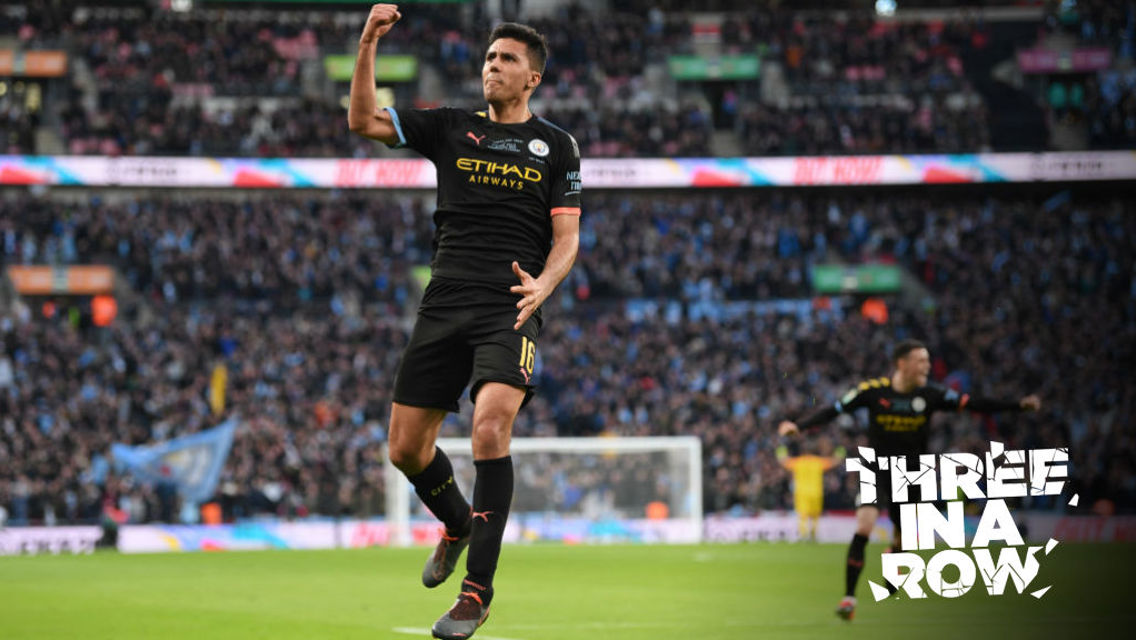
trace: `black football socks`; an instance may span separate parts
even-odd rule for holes
[[[848,551],[846,573],[846,596],[854,598],[856,585],[859,577],[863,569],[865,556],[865,549],[868,541],[867,537],[859,534],[855,534],[849,547]]]
[[[473,504],[471,538],[467,559],[467,575],[462,584],[462,591],[474,591],[481,598],[483,606],[488,606],[493,594],[492,581],[496,571],[503,537],[514,489],[514,478],[512,460],[509,455],[501,458],[475,461],[476,475]]]
[[[446,525],[447,535],[454,537],[462,537],[469,532],[470,522],[470,506],[463,496],[455,481],[451,462],[440,448],[436,448],[433,460],[422,472],[408,479],[414,487],[417,494],[433,514]]]

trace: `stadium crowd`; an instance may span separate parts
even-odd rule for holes
[[[1086,84],[1084,105],[1090,128],[1090,140],[1093,148],[1104,149],[1120,147],[1131,148],[1136,147],[1136,71],[1130,69],[1124,73],[1116,71],[1101,73],[1098,79],[1090,79]]]
[[[982,22],[968,17],[947,21],[887,22],[870,13],[851,12],[842,20],[820,14],[769,7],[727,10],[712,30],[723,53],[758,54],[765,64],[783,69],[784,85],[777,95],[758,101],[760,81],[738,83],[742,91],[706,92],[699,83],[650,80],[648,66],[664,67],[671,55],[689,53],[706,33],[686,12],[649,9],[597,13],[569,4],[552,16],[531,21],[550,35],[552,61],[534,101],[535,111],[578,134],[585,156],[711,155],[711,132],[732,130],[745,154],[924,152],[973,152],[990,148],[987,106],[963,64],[964,52],[986,47],[991,37]],[[45,107],[48,122],[60,121],[63,147],[72,154],[359,156],[389,153],[373,144],[350,138],[343,123],[345,86],[325,81],[318,61],[326,54],[351,54],[365,15],[345,12],[163,11],[147,7],[72,7],[27,12],[17,35],[24,48],[62,46],[90,76],[93,87],[84,86],[75,68]],[[488,32],[489,20],[478,11],[464,24],[457,12],[417,5],[384,40],[382,53],[407,53],[439,71],[447,95],[435,97],[451,105],[480,105],[481,34]],[[1122,98],[1106,91],[1087,113],[1097,147],[1121,148],[1131,137],[1131,84]],[[1119,38],[1124,14],[1104,10],[1103,18],[1090,11],[1079,24],[1088,42]],[[5,149],[15,153],[35,152],[35,139],[8,135]]]
[[[1047,405],[1039,415],[939,417],[934,448],[982,451],[993,437],[1014,446],[1069,446],[1083,509],[1136,509],[1133,441],[1125,428],[1136,410],[1126,379],[1136,346],[1136,263],[1129,248],[1134,229],[1131,201],[1114,194],[940,194],[895,189],[882,192],[727,192],[592,196],[582,225],[580,264],[547,306],[537,377],[540,393],[516,424],[517,435],[698,435],[704,443],[707,510],[744,513],[789,507],[787,475],[773,458],[776,422],[828,403],[863,378],[888,374],[887,346],[901,337],[920,337],[932,347],[934,379],[977,393],[1012,398],[1036,391]],[[234,414],[242,419],[217,494],[227,517],[381,512],[384,428],[397,357],[408,337],[406,318],[418,293],[410,272],[428,260],[431,231],[422,197],[325,194],[218,196],[111,198],[8,196],[0,209],[0,258],[5,263],[111,263],[136,295],[120,296],[120,317],[107,329],[90,325],[78,299],[23,299],[0,315],[0,500],[11,522],[90,520],[110,507],[130,522],[178,517],[169,487],[149,487],[113,470],[110,443],[143,444],[203,430]],[[892,300],[884,324],[859,314],[857,299],[815,297],[808,274],[815,263],[898,262],[920,282],[919,302]],[[854,484],[841,472],[828,476],[828,507],[851,507]],[[823,433],[827,447],[863,442],[854,420],[842,420]],[[597,472],[568,478],[563,496],[601,489],[611,478]],[[213,411],[210,383],[218,364],[228,372],[223,411]],[[464,401],[463,412],[446,421],[444,435],[466,434],[471,408]],[[772,309],[759,303],[780,299],[804,302]]]
[[[0,153],[19,153],[34,148],[34,133],[40,119],[38,114],[28,110],[24,97],[6,87],[0,98]]]
[[[753,105],[745,109],[740,118],[741,139],[746,154],[754,156],[781,155],[815,155],[829,153],[920,153],[943,152],[956,153],[989,150],[989,132],[981,102],[970,108],[960,110],[944,106],[941,102],[929,97],[918,105],[906,100],[890,101],[875,106],[811,105],[788,108]]]

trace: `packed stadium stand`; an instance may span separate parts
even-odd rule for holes
[[[895,189],[817,194],[795,192],[593,196],[584,222],[580,263],[552,301],[539,374],[541,394],[517,424],[518,435],[700,435],[706,444],[710,510],[786,508],[786,477],[772,457],[775,420],[830,401],[859,379],[887,371],[886,350],[893,337],[918,336],[932,345],[935,378],[971,391],[1006,397],[1039,391],[1053,408],[1040,416],[943,418],[937,445],[981,449],[989,437],[1029,446],[1071,442],[1086,498],[1108,499],[1121,509],[1136,506],[1132,492],[1110,478],[1131,477],[1131,443],[1120,424],[1134,409],[1125,374],[1134,343],[1132,204],[1117,194],[929,194]],[[407,274],[429,256],[429,217],[419,196],[270,195],[230,198],[121,194],[116,197],[16,198],[5,201],[1,237],[5,262],[112,263],[134,292],[110,329],[91,325],[88,311],[68,312],[75,301],[60,299],[51,318],[42,307],[19,301],[4,318],[5,407],[0,445],[9,509],[14,519],[41,519],[48,503],[58,518],[81,518],[106,477],[105,453],[112,442],[143,443],[191,433],[217,423],[206,399],[210,373],[219,362],[228,365],[232,391],[228,408],[246,419],[227,465],[222,489],[243,512],[334,513],[336,509],[374,509],[362,496],[379,489],[380,448],[398,352],[409,336],[402,309],[417,296]],[[832,261],[899,263],[926,297],[896,304],[881,327],[861,313],[854,298],[816,296],[807,275],[811,265]],[[154,490],[117,481],[141,520],[156,513]],[[854,445],[858,432],[848,423],[830,433],[835,444]],[[849,506],[854,486],[833,487],[831,504]],[[762,306],[772,300],[805,301],[793,311]],[[468,419],[468,408],[446,428],[459,435]],[[1096,382],[1081,385],[1063,372],[1079,370]]]
[[[880,16],[867,9],[837,12],[760,3],[724,3],[722,11],[666,11],[649,2],[609,10],[588,5],[553,4],[530,21],[550,34],[552,63],[533,101],[536,110],[576,133],[588,156],[791,155],[821,153],[944,152],[1057,148],[1124,148],[1132,143],[1133,78],[1126,66],[1112,63],[1131,55],[1130,3],[1080,2],[1080,12],[1045,11],[1039,4],[1007,12],[914,13],[911,19]],[[27,81],[0,96],[6,153],[289,156],[349,157],[389,153],[344,131],[346,80],[327,56],[352,55],[365,12],[203,5],[181,13],[143,2],[8,3],[0,16],[14,51],[63,50],[69,62],[62,78],[48,82]],[[384,84],[399,103],[476,105],[480,99],[480,34],[488,31],[490,17],[477,2],[458,11],[419,4],[383,44],[382,54],[411,58],[414,70],[393,72]],[[1007,70],[1022,39],[1035,43],[1036,51],[1069,50],[1097,52],[1091,64],[1049,75],[1044,65]],[[736,69],[708,72],[689,60],[711,55],[728,57]]]
[[[548,302],[534,402],[517,419],[517,436],[697,435],[703,443],[706,512],[743,514],[792,508],[788,474],[775,460],[777,422],[827,404],[860,380],[889,373],[888,346],[905,337],[920,338],[931,348],[935,381],[1003,399],[1039,393],[1046,410],[1028,415],[939,417],[935,450],[984,451],[992,438],[1019,447],[1069,447],[1083,511],[1136,511],[1136,452],[1130,430],[1136,407],[1128,372],[1136,356],[1136,205],[1124,185],[684,189],[665,191],[586,190],[578,265]],[[242,419],[215,496],[226,518],[382,515],[385,427],[396,368],[422,287],[414,274],[430,261],[433,195],[415,190],[173,190],[4,187],[0,194],[0,265],[107,265],[115,272],[117,316],[96,324],[89,296],[20,295],[0,284],[0,502],[8,524],[98,523],[111,509],[122,522],[179,521],[183,506],[172,486],[145,483],[114,469],[110,446],[146,444],[202,431],[233,415]],[[696,13],[685,2],[547,3],[517,16],[548,32],[553,56],[532,108],[575,134],[584,158],[718,157],[1128,149],[1136,145],[1134,2],[1034,3],[961,12],[927,1],[908,18],[878,15],[864,4],[836,13],[814,3],[703,2]],[[17,155],[387,158],[411,156],[350,134],[346,121],[347,82],[333,56],[353,56],[365,10],[197,6],[182,12],[158,2],[17,2],[0,7],[0,50],[64,52],[65,72],[37,77],[0,76],[0,152]],[[457,8],[415,5],[379,49],[407,64],[379,82],[384,100],[398,104],[479,106],[482,36],[495,19],[476,2]],[[874,296],[818,291],[812,271],[823,264],[898,266],[904,281],[880,314]],[[852,509],[856,478],[840,471],[826,477],[826,507]],[[823,451],[865,442],[857,418],[824,429]],[[209,389],[220,366],[229,380],[223,407],[211,406]],[[468,435],[470,406],[465,400],[443,434]],[[699,66],[705,57],[731,59],[733,77]],[[576,479],[585,491],[619,475],[609,470]],[[1055,51],[1086,62],[1059,69],[1046,52]],[[1050,498],[1026,499],[1028,508],[1060,509]]]

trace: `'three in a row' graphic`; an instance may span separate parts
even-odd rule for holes
[[[1060,494],[1068,477],[1068,449],[1005,450],[1003,443],[991,442],[984,459],[971,453],[924,454],[910,461],[907,456],[877,456],[873,448],[859,447],[859,457],[846,460],[847,471],[858,473],[861,504],[877,503],[877,473],[890,475],[891,500],[900,505],[901,552],[882,554],[883,579],[912,598],[927,598],[923,585],[939,596],[956,599],[972,589],[980,573],[988,595],[1002,595],[1011,579],[1018,594],[1025,593],[1040,569],[1037,554],[1043,550],[1047,556],[1059,542],[1051,538],[1044,546],[1028,546],[1022,551],[1016,548],[1027,545],[1006,503],[1007,498]],[[971,541],[967,543],[963,500],[987,500]],[[926,560],[912,551],[936,549],[936,535],[949,547]],[[889,588],[869,581],[875,599],[879,601],[889,596]],[[952,581],[944,578],[944,568],[954,565],[958,577]],[[997,555],[989,548],[993,541],[1006,544]],[[1030,592],[1040,599],[1052,585]],[[945,502],[945,514],[933,503]],[[1075,506],[1077,495],[1069,502]]]

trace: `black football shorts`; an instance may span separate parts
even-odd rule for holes
[[[892,490],[891,477],[889,471],[879,471],[875,464],[868,464],[869,468],[876,470],[876,502],[872,504],[863,504],[858,491],[856,498],[856,507],[867,506],[874,507],[886,513],[893,524],[895,531],[899,532],[900,520],[900,504],[892,501]]]
[[[518,331],[513,329],[518,311],[507,296],[475,296],[476,290],[461,283],[434,279],[426,290],[409,343],[403,354],[396,376],[393,401],[401,404],[458,412],[461,392],[471,383],[470,397],[474,402],[481,386],[488,382],[498,382],[525,389],[523,407],[534,394],[533,376],[536,356],[536,340],[541,321],[534,313]]]

